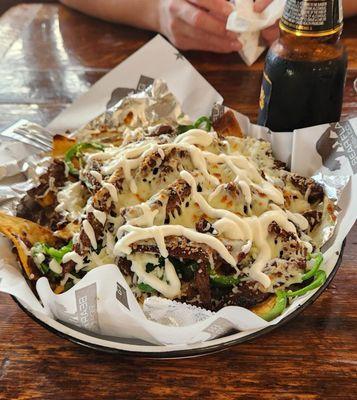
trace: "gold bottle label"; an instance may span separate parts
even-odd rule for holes
[[[283,15],[280,22],[280,28],[285,31],[301,36],[307,36],[316,37],[330,35],[341,30],[343,23],[343,19],[342,0],[287,0],[285,6]]]
[[[269,107],[272,90],[272,82],[268,75],[267,74],[265,70],[263,73],[263,77],[259,101],[259,107],[258,124],[262,126],[265,126],[267,122],[268,117]]]

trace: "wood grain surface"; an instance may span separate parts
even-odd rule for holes
[[[179,360],[144,360],[103,354],[77,346],[52,334],[35,323],[21,311],[9,296],[0,293],[0,399],[228,399],[357,399],[357,226],[348,237],[342,265],[333,282],[314,304],[288,324],[252,342],[236,346],[224,352],[200,358]],[[11,9],[0,18],[0,129],[24,117],[43,124],[47,123],[102,76],[153,37],[153,33],[105,23],[68,10],[59,5],[20,5]],[[263,59],[250,68],[246,67],[237,55],[219,55],[210,53],[186,52],[185,56],[212,85],[223,95],[226,104],[246,114],[255,121]],[[349,68],[345,96],[343,117],[357,116],[357,95],[353,88],[353,82],[357,77],[357,18],[346,21],[344,40],[349,52]]]

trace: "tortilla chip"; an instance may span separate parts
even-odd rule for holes
[[[75,144],[76,144],[76,140],[74,139],[69,138],[65,136],[56,134],[53,138],[53,144],[52,157],[55,158],[63,158],[66,152]]]
[[[250,309],[253,312],[259,316],[261,316],[261,317],[266,314],[275,306],[276,300],[276,295],[271,295],[270,297],[261,303],[258,304]]]
[[[37,197],[35,198],[36,202],[40,204],[43,208],[48,207],[54,205],[56,200],[56,196],[51,190],[47,191],[45,195],[41,197]]]
[[[244,137],[243,133],[240,127],[239,123],[234,114],[233,111],[229,110],[230,111],[225,112],[222,116],[215,121],[213,123],[213,127],[216,132],[223,136],[234,136],[242,138]]]
[[[4,234],[13,244],[16,247],[21,264],[27,276],[31,280],[36,280],[41,276],[36,266],[31,263],[28,254],[28,250],[37,242],[43,242],[53,246],[57,244],[58,239],[54,237],[53,233],[48,229],[28,220],[17,217],[11,216],[0,211],[0,233]]]
[[[80,232],[81,227],[78,221],[74,221],[69,223],[63,228],[55,231],[54,234],[56,237],[64,240],[67,241],[71,240],[75,234]]]

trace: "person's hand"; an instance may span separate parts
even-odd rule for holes
[[[269,46],[278,38],[279,34],[279,23],[280,22],[276,21],[275,24],[263,30],[262,29],[261,36],[262,38]],[[274,0],[257,0],[254,4],[254,11],[260,13],[266,9],[266,7]]]
[[[177,47],[183,50],[203,50],[224,53],[228,53],[240,50],[242,46],[238,40],[236,34],[226,30],[226,23],[228,15],[232,12],[232,5],[225,0],[161,0],[159,3],[159,31],[164,35]]]

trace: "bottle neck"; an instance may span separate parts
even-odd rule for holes
[[[280,21],[280,31],[299,37],[321,38],[330,36],[338,38],[342,30],[343,24],[343,17],[342,0],[287,0],[285,6],[283,15]]]

